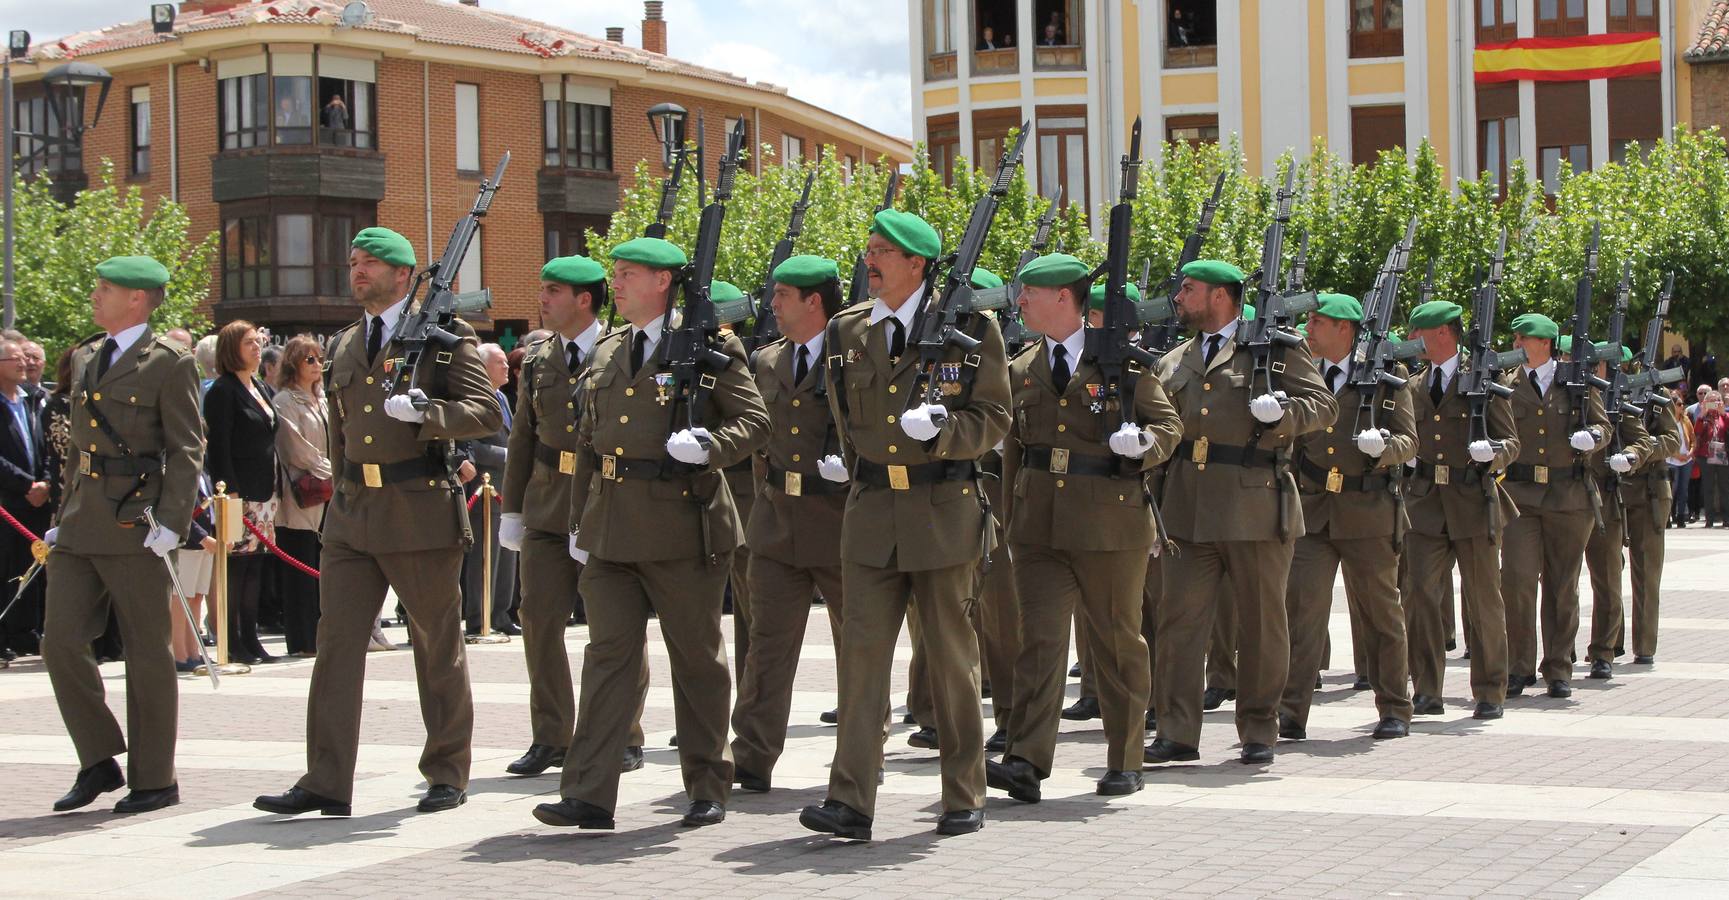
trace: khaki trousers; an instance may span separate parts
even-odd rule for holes
[[[127,779],[133,790],[160,790],[176,783],[175,754],[177,727],[178,684],[170,642],[173,599],[164,560],[152,554],[77,555],[67,550],[56,550],[46,560],[46,615],[41,650],[57,704],[82,769],[130,750],[127,762]],[[114,612],[125,649],[127,726],[124,735],[109,706],[91,643],[105,632],[110,611]]]
[[[1585,559],[1593,598],[1592,623],[1586,657],[1587,661],[1601,660],[1611,662],[1625,651],[1622,645],[1624,608],[1622,581],[1626,566],[1623,541],[1626,536],[1626,523],[1623,519],[1609,515],[1609,510],[1605,509],[1603,530],[1592,529],[1586,548]]]
[[[1520,516],[1507,524],[1503,531],[1500,582],[1505,605],[1509,676],[1519,677],[1540,674],[1542,681],[1570,681],[1579,622],[1578,581],[1588,541],[1596,525],[1588,511],[1520,510]],[[1541,622],[1542,654],[1538,661],[1538,627]],[[1539,606],[1539,579],[1541,583],[1541,601]]]
[[[735,771],[726,738],[732,686],[720,624],[724,587],[732,564],[728,553],[711,566],[701,559],[678,559],[626,564],[592,557],[583,570],[580,583],[588,619],[589,641],[584,653],[576,729],[562,770],[560,797],[583,801],[610,812],[616,810],[621,758],[631,734],[633,717],[639,718],[648,620],[656,615],[669,656],[679,757],[688,799],[727,803]]]
[[[316,794],[349,803],[358,748],[368,647],[388,589],[393,588],[407,614],[422,717],[427,735],[418,767],[429,785],[445,784],[466,790],[470,770],[473,711],[464,645],[460,575],[462,555],[457,548],[372,555],[340,543],[325,542],[320,561],[321,611],[307,709],[307,772],[297,785]]]
[[[1440,700],[1443,694],[1447,639],[1443,606],[1455,561],[1460,571],[1465,638],[1471,652],[1470,681],[1475,701],[1504,704],[1507,678],[1506,626],[1500,591],[1498,549],[1487,535],[1457,540],[1412,532],[1405,535],[1406,579],[1402,589],[1411,676],[1415,693]]]
[[[1363,622],[1361,634],[1353,640],[1367,662],[1358,671],[1368,678],[1375,693],[1378,716],[1409,721],[1413,711],[1408,692],[1408,655],[1404,618],[1397,587],[1397,556],[1391,536],[1359,539],[1336,539],[1308,534],[1296,542],[1285,599],[1291,638],[1290,666],[1279,710],[1295,718],[1300,726],[1306,727],[1327,638],[1335,581],[1342,567],[1351,619]]]

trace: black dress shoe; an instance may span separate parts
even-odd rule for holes
[[[766,793],[771,789],[770,782],[766,779],[739,768],[735,768],[734,781],[744,790],[759,793]]]
[[[576,799],[562,799],[556,803],[545,803],[537,805],[532,811],[532,815],[543,824],[558,827],[573,827],[592,830],[613,830],[615,826],[613,814],[599,807]]]
[[[1472,718],[1481,720],[1498,719],[1503,717],[1503,707],[1486,701],[1477,703]]]
[[[838,724],[838,708],[826,711],[820,714],[819,718],[822,723],[827,724]]]
[[[999,762],[986,760],[987,783],[989,787],[1007,792],[1011,798],[1028,803],[1038,803],[1041,798],[1040,779],[1031,762],[1010,755]]]
[[[1204,691],[1203,700],[1203,710],[1212,711],[1217,709],[1227,700],[1234,700],[1236,696],[1236,690],[1217,687],[1209,687]]]
[[[1143,775],[1138,771],[1130,771],[1108,770],[1103,778],[1098,781],[1096,788],[1096,794],[1106,796],[1121,796],[1141,791],[1144,786]]]
[[[507,765],[506,770],[509,774],[521,776],[533,776],[541,774],[549,768],[563,766],[565,758],[565,750],[542,744],[532,744],[523,756]]]
[[[987,752],[1002,752],[1006,750],[1007,742],[1006,730],[998,727],[985,743],[984,748]]]
[[[1077,661],[1073,663],[1069,669],[1067,678],[1082,678],[1082,668],[1080,663]]]
[[[1271,763],[1274,758],[1273,748],[1268,745],[1259,743],[1247,743],[1242,746],[1239,758],[1240,762],[1247,764],[1262,764]]]
[[[179,804],[180,798],[177,783],[161,789],[145,790],[135,789],[115,804],[113,811],[119,814],[133,814],[158,810]]]
[[[466,792],[451,785],[443,784],[435,784],[429,788],[417,805],[417,810],[426,813],[452,810],[465,803],[467,799]]]
[[[1445,644],[1445,649],[1447,652],[1451,652],[1457,649],[1456,639],[1450,637]]]
[[[724,821],[726,815],[724,806],[718,802],[707,800],[695,800],[680,821],[684,827],[701,827],[719,824]]]
[[[801,825],[811,831],[832,834],[840,838],[869,841],[871,837],[872,819],[843,803],[833,800],[827,800],[819,806],[807,806],[801,812],[799,819]]]
[[[82,770],[78,773],[71,789],[53,804],[53,811],[60,812],[80,808],[93,802],[100,794],[119,789],[125,785],[125,779],[118,765],[113,758],[108,758]]]
[[[1506,697],[1512,697],[1521,696],[1526,685],[1525,676],[1515,675],[1509,675],[1506,690]]]
[[[982,809],[946,812],[940,817],[935,832],[941,835],[957,835],[974,833],[983,828],[985,816]]]
[[[509,636],[519,636],[521,632],[519,627],[511,623],[506,623],[492,629],[493,633]]]
[[[621,763],[621,772],[630,772],[639,770],[643,767],[644,761],[643,747],[638,746],[626,746]]]
[[[253,806],[259,810],[284,815],[294,815],[315,811],[325,816],[351,816],[351,804],[325,797],[296,786],[279,795],[263,795],[256,797]]]
[[[1097,698],[1081,697],[1073,704],[1061,711],[1061,719],[1072,721],[1085,721],[1100,718],[1101,712]]]
[[[924,749],[939,749],[939,741],[937,731],[932,727],[922,727],[908,735],[907,743],[911,746]]]
[[[675,733],[668,739],[668,746],[675,748],[679,746],[679,740],[677,734]]]
[[[1417,694],[1412,699],[1414,715],[1441,715],[1445,713],[1444,703],[1438,698],[1423,694]]]
[[[1393,717],[1385,717],[1380,720],[1372,732],[1372,737],[1378,740],[1400,738],[1409,735],[1409,725],[1406,721]]]
[[[1282,713],[1278,716],[1279,724],[1278,737],[1285,740],[1306,740],[1306,728],[1298,723],[1294,716]]]
[[[914,715],[910,712],[907,713],[902,716],[902,724],[913,725],[918,723]]]
[[[987,680],[981,682],[980,693],[981,699],[990,699],[992,696],[992,688],[991,683]]]
[[[1635,656],[1633,662],[1637,665],[1654,665],[1654,656]]]
[[[1595,679],[1605,680],[1612,677],[1612,664],[1607,660],[1598,659],[1592,662],[1588,677]]]
[[[1352,690],[1357,691],[1363,691],[1372,689],[1367,675],[1357,674],[1352,685]]]
[[[1572,690],[1569,684],[1563,680],[1557,679],[1549,682],[1547,689],[1547,695],[1552,698],[1560,699],[1569,698],[1572,694]]]
[[[1143,758],[1145,763],[1159,763],[1189,761],[1195,761],[1199,759],[1198,749],[1163,738],[1157,738],[1144,748]]]

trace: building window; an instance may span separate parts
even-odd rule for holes
[[[319,142],[327,146],[373,149],[374,145],[373,104],[372,99],[373,85],[365,81],[320,77],[318,97],[325,98],[319,112]]]
[[[270,146],[321,146],[376,150],[375,61],[317,51],[277,52],[217,61],[221,150],[240,150]]]
[[[1540,82],[1535,85],[1534,126],[1537,172],[1549,194],[1553,194],[1558,187],[1560,162],[1570,162],[1575,172],[1587,171],[1593,163],[1589,151],[1593,113],[1589,93],[1589,83],[1584,81],[1568,82]]]
[[[1085,68],[1083,6],[1082,0],[1036,0],[1034,7],[1034,70],[1079,70]]]
[[[1477,0],[1477,22],[1476,43],[1480,45],[1510,41],[1517,38],[1517,14],[1518,0]]]
[[[1631,145],[1637,142],[1642,152],[1647,152],[1663,135],[1661,93],[1659,76],[1650,75],[1608,79],[1607,116],[1611,162],[1626,162]]]
[[[854,171],[857,165],[857,159],[852,155],[848,154],[842,157],[842,165],[843,183],[851,185]]]
[[[1564,36],[1585,35],[1588,30],[1586,7],[1586,0],[1536,0],[1535,32],[1536,36]]]
[[[1085,109],[1080,107],[1041,110],[1037,120],[1038,158],[1038,183],[1041,196],[1053,198],[1060,186],[1065,204],[1079,204],[1080,209],[1090,209],[1088,190],[1089,163],[1087,149]]]
[[[16,138],[17,170],[26,179],[45,172],[53,176],[82,171],[82,156],[64,141],[43,141],[43,137],[63,137],[65,132],[56,110],[50,107],[44,95],[26,96],[30,90],[42,90],[39,86],[18,86],[14,101],[14,127],[19,133]],[[75,102],[75,117],[82,119],[82,100]]]
[[[955,0],[924,0],[924,41],[927,55],[925,76],[928,81],[953,78],[956,74],[956,49],[952,26]]]
[[[931,118],[927,122],[927,144],[930,169],[943,178],[945,185],[952,185],[954,169],[957,158],[960,154],[958,117],[955,113]]]
[[[802,139],[793,135],[783,134],[782,160],[784,165],[795,166],[802,161],[804,156]]]
[[[150,173],[151,124],[149,90],[148,85],[132,88],[130,108],[130,173],[134,176],[146,176]]]
[[[1403,0],[1352,0],[1350,24],[1350,58],[1374,58],[1403,56]]]
[[[1561,165],[1564,160],[1573,173],[1586,171],[1590,168],[1589,157],[1589,147],[1585,144],[1574,144],[1558,147],[1540,147],[1538,155],[1540,171],[1545,193],[1552,196],[1559,192],[1561,181]]]
[[[281,297],[344,296],[347,286],[347,261],[351,239],[358,230],[374,223],[376,215],[372,203],[295,198],[253,201],[225,206],[222,239],[222,283],[224,300],[248,300]]]
[[[454,95],[455,166],[458,172],[478,173],[480,168],[480,142],[478,118],[478,84],[456,83]]]
[[[598,214],[564,213],[545,213],[544,218],[546,238],[546,255],[548,259],[561,256],[584,255],[588,253],[587,232],[592,231],[597,234],[604,234],[610,225],[610,216]]]
[[[1479,167],[1485,174],[1490,185],[1496,188],[1498,194],[1504,193],[1507,177],[1514,160],[1519,159],[1519,117],[1515,115],[1500,118],[1480,119],[1478,123],[1478,149]]]
[[[1656,0],[1609,0],[1607,23],[1607,31],[1611,33],[1624,32],[1657,32],[1659,27],[1656,9]]]
[[[266,75],[261,73],[220,79],[219,90],[221,97],[220,128],[223,150],[254,148],[266,144],[271,123]]]
[[[1011,0],[972,0],[974,8],[974,23],[972,75],[979,77],[1012,74],[1019,72],[1019,56],[1016,36],[1017,4]]]
[[[1217,0],[1166,0],[1164,64],[1166,68],[1210,67],[1217,65]]]
[[[275,70],[272,75],[274,131],[274,143],[280,145],[309,145],[313,143],[313,120],[314,104],[311,53],[297,54],[274,54],[272,61]]]
[[[1166,119],[1166,141],[1171,142],[1185,142],[1194,147],[1204,143],[1217,143],[1220,136],[1218,118],[1217,114],[1172,116]]]
[[[552,167],[563,167],[595,171],[612,171],[612,126],[610,106],[547,99],[543,103],[544,165]]]
[[[1350,111],[1351,121],[1352,162],[1356,165],[1366,165],[1376,162],[1381,151],[1393,149],[1403,146],[1405,142],[1406,112],[1402,103],[1393,105],[1352,107]]]

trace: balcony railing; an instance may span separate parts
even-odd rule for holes
[[[957,54],[953,51],[931,53],[927,58],[926,73],[926,80],[936,80],[951,79],[956,77],[957,63]]]
[[[1058,45],[1056,46],[1037,46],[1034,51],[1034,68],[1041,71],[1056,70],[1080,70],[1085,68],[1085,49],[1079,45]]]
[[[1194,45],[1192,46],[1167,46],[1165,50],[1164,67],[1168,69],[1210,67],[1217,66],[1217,45]]]
[[[1013,74],[1018,73],[1019,50],[1015,48],[1002,48],[1004,49],[974,51],[972,76],[987,76]]]

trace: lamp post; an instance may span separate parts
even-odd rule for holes
[[[677,153],[683,146],[683,126],[688,114],[684,108],[674,103],[664,102],[651,107],[647,112],[647,117],[653,130],[662,145],[664,165],[670,168],[673,164]]]
[[[0,313],[0,325],[8,329],[13,327],[15,316],[14,302],[13,253],[14,225],[13,219],[14,143],[14,107],[10,66],[12,60],[24,57],[28,51],[31,37],[27,31],[15,30],[10,32],[8,50],[0,66],[3,70],[3,87],[0,91],[0,100],[3,104],[3,142],[0,146],[0,152],[3,156],[3,208],[4,212],[3,235],[3,282],[0,286],[0,304],[4,305]]]

